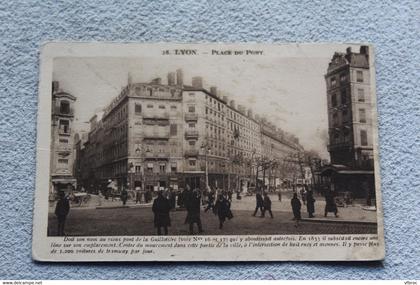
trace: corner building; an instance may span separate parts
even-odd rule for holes
[[[324,175],[330,176],[337,191],[350,191],[357,197],[374,196],[374,185],[373,163],[372,112],[373,108],[370,83],[369,50],[368,46],[361,46],[359,52],[354,52],[349,48],[343,53],[336,52],[332,58],[325,76],[327,91],[329,137],[328,149],[331,159],[331,165],[323,171]]]
[[[76,101],[76,97],[60,89],[58,80],[57,81],[52,82],[52,101],[51,134],[51,148],[50,163],[51,179],[50,194],[59,191],[69,192],[76,187],[76,180],[73,175],[74,149],[73,151],[74,139],[74,132],[73,128],[74,114],[74,102]]]
[[[236,107],[234,101],[228,102],[227,97],[219,96],[215,87],[210,88],[210,92],[202,87],[202,77],[193,77],[192,86],[184,84],[182,69],[168,74],[167,84],[162,84],[161,78],[157,78],[148,83],[133,83],[129,77],[127,85],[122,91],[105,109],[101,118],[94,116],[91,121],[91,129],[88,136],[88,141],[84,143],[83,155],[77,164],[84,166],[82,173],[88,173],[82,182],[88,187],[102,187],[110,180],[115,181],[119,188],[128,185],[129,189],[141,188],[155,190],[161,187],[184,187],[187,183],[191,188],[205,188],[206,164],[208,171],[208,180],[211,187],[225,188],[230,187],[237,189],[249,184],[256,158],[262,156],[261,135],[261,122],[254,118],[251,110],[247,110],[242,106]]]

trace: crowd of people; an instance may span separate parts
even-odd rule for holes
[[[168,229],[171,225],[171,221],[170,212],[178,208],[186,210],[185,224],[188,225],[189,233],[194,235],[194,228],[197,227],[197,232],[202,234],[203,230],[201,219],[201,208],[204,204],[204,213],[211,211],[214,215],[218,217],[219,225],[219,229],[223,229],[225,221],[233,218],[231,207],[233,192],[214,188],[204,192],[197,188],[192,190],[188,185],[184,190],[175,192],[172,188],[158,191],[157,197],[153,200],[152,195],[152,191],[144,192],[137,189],[134,197],[137,205],[140,201],[143,193],[145,202],[153,201],[152,211],[154,215],[154,225],[157,230],[157,235],[168,234]],[[295,226],[298,227],[301,219],[302,204],[306,206],[307,213],[309,218],[314,218],[315,208],[315,199],[312,191],[306,187],[299,191],[294,190],[293,195],[290,201],[293,214],[293,218],[296,222]],[[58,235],[64,235],[64,225],[70,209],[69,199],[65,196],[64,192],[59,192],[58,199],[55,210],[55,214],[58,222]],[[256,191],[255,195],[256,203],[255,209],[252,215],[255,217],[259,210],[261,218],[264,218],[267,212],[272,220],[274,217],[272,210],[272,202],[267,192],[262,189]],[[326,189],[324,194],[325,198],[325,204],[324,217],[331,213],[338,217],[338,212],[336,200],[333,191]],[[119,195],[123,205],[125,205],[129,196],[127,190],[123,189]],[[278,196],[280,203],[282,198],[279,190]],[[241,198],[237,193],[237,201]]]
[[[203,203],[202,194],[200,190],[198,189],[191,190],[189,186],[187,185],[186,189],[177,195],[178,198],[177,203],[180,208],[184,208],[186,211],[185,224],[189,225],[189,233],[194,234],[195,224],[199,233],[203,233],[203,229],[201,219],[201,207]],[[167,191],[159,191],[157,197],[153,203],[152,210],[154,214],[154,224],[157,230],[158,235],[162,235],[162,228],[164,234],[168,235],[168,228],[171,224],[170,213],[171,210],[175,209],[175,195],[171,189]],[[227,192],[216,190],[211,190],[207,193],[207,205],[203,212],[210,210],[219,218],[219,229],[222,229],[226,219],[232,219],[233,215],[231,209],[231,195]],[[218,199],[214,199],[216,195]]]

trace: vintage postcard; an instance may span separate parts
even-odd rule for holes
[[[176,44],[68,43],[47,43],[41,48],[37,150],[37,172],[33,235],[33,259],[41,261],[256,261],[289,260],[379,260],[384,258],[384,242],[379,169],[374,56],[373,46],[364,44]]]

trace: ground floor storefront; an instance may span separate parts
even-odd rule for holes
[[[375,199],[375,187],[374,170],[364,170],[352,169],[344,166],[338,165],[330,165],[323,168],[320,174],[327,179],[331,188],[334,192],[341,193],[347,192],[352,194],[353,198],[358,198],[362,199],[371,200]]]

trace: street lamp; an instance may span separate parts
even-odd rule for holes
[[[205,171],[206,187],[206,191],[210,190],[209,189],[208,169],[208,153],[209,153],[211,149],[206,142],[201,145],[201,149],[205,152]]]
[[[250,184],[252,180],[253,169],[253,165],[254,155],[256,154],[256,150],[255,147],[252,151],[251,156],[250,171]]]

